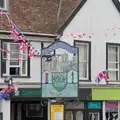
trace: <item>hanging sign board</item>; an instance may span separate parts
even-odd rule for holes
[[[51,117],[51,120],[64,120],[64,105],[62,104],[52,104],[50,108],[51,114],[50,113]]]

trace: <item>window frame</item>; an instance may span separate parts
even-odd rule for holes
[[[27,75],[25,76],[19,76],[21,75],[15,76],[14,75],[11,77],[16,78],[30,78],[30,58],[28,57],[27,61],[26,59],[27,63]],[[1,52],[1,78],[4,78],[8,75],[4,75],[2,67],[3,59],[3,52]],[[7,40],[1,39],[1,47],[3,50],[3,44],[6,43],[13,43],[12,40]],[[19,42],[21,41],[17,42],[15,43],[21,43]],[[28,51],[29,51],[29,50],[28,49]],[[10,66],[9,67],[10,69]],[[9,75],[10,75],[10,74],[9,73]]]
[[[4,4],[3,3],[3,7],[0,7],[5,11],[7,11],[8,10],[9,0],[3,0]]]
[[[108,42],[106,43],[106,71],[108,69],[108,64],[109,62],[108,62],[108,52],[110,52],[108,51],[109,45],[113,46],[118,47],[119,50],[120,50],[120,43],[110,43],[110,42]],[[120,74],[118,73],[118,80],[110,80],[114,82],[120,82]],[[118,57],[119,57],[119,60],[118,63],[116,62],[116,64],[120,64],[120,55]],[[120,67],[119,67],[118,72],[120,72]],[[111,68],[110,70],[112,70]],[[114,69],[113,69],[114,72]],[[119,51],[120,52],[120,51]],[[120,53],[119,53],[120,54]],[[117,69],[116,69],[117,70]]]
[[[82,44],[88,44],[89,49],[88,47],[88,54],[87,52],[88,56],[88,75],[86,79],[83,79],[79,77],[79,81],[91,81],[91,41],[87,41],[79,40],[74,40],[74,47],[75,45],[75,48],[77,43]]]

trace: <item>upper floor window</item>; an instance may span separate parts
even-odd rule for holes
[[[91,72],[90,68],[91,64],[91,43],[86,41],[75,41],[75,46],[79,48],[79,80],[88,80],[92,79],[90,78]]]
[[[18,43],[6,42],[2,42],[2,57],[1,66],[1,70],[2,76],[18,76],[18,77],[22,76],[26,77],[24,76],[28,77],[29,76],[30,62],[29,64],[28,54],[27,56],[28,52],[27,49],[24,53],[22,52],[21,51],[18,46],[20,44]],[[19,58],[18,60],[19,56],[23,56],[20,59]]]
[[[7,6],[8,0],[0,0],[0,7],[4,9],[5,10],[7,10]]]
[[[106,46],[107,50],[107,53],[106,58],[107,56],[106,61],[106,66],[109,71],[109,74],[110,80],[117,81],[119,81],[120,79],[120,45],[118,44],[107,43],[107,48]]]

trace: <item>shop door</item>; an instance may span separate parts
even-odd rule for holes
[[[102,118],[101,111],[89,111],[87,115],[88,119],[86,120],[102,120]]]
[[[67,110],[65,113],[65,120],[85,120],[85,115],[83,110]]]

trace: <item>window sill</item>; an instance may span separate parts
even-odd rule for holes
[[[79,82],[91,82],[91,80],[89,79],[79,79]]]
[[[31,78],[31,76],[10,76],[13,78]],[[1,78],[6,78],[8,76],[1,76]]]
[[[117,81],[111,80],[108,82],[120,82],[120,81],[119,81],[115,80]]]

